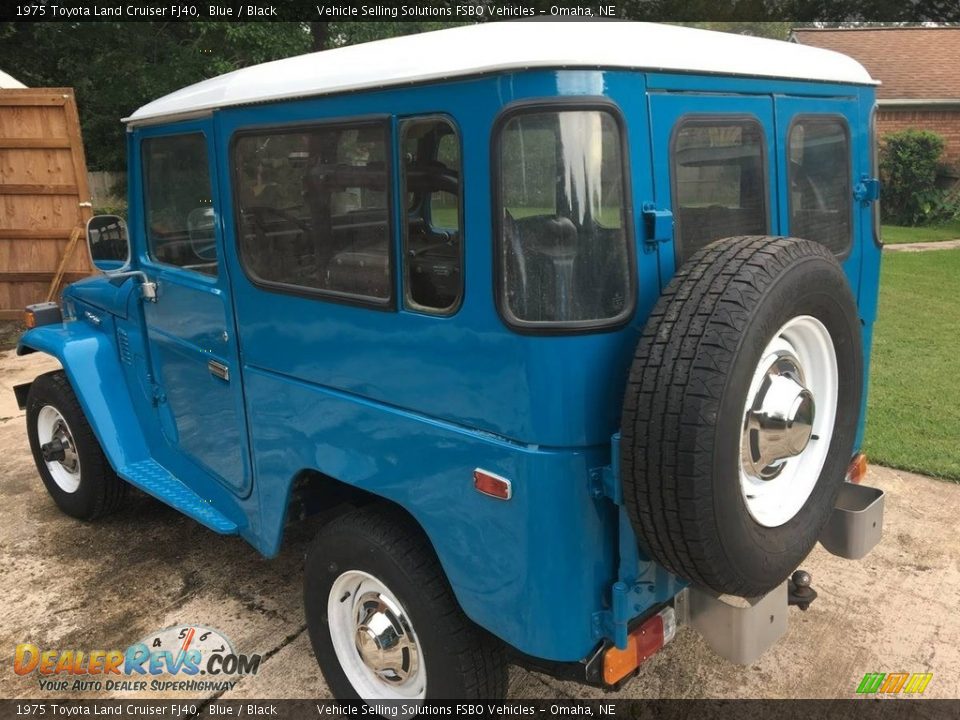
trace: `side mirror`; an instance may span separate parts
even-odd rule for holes
[[[89,219],[86,228],[86,235],[90,255],[93,265],[99,270],[107,274],[125,270],[130,263],[130,247],[126,223],[121,217],[114,215],[98,215]]]

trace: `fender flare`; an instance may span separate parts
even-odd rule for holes
[[[105,454],[115,470],[150,456],[126,386],[115,345],[108,332],[113,330],[113,320],[108,316],[103,318],[103,325],[96,328],[86,323],[77,321],[34,328],[23,335],[18,343],[17,355],[43,352],[58,359]]]

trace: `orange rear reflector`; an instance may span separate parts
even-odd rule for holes
[[[36,327],[36,319],[35,314],[31,311],[24,311],[24,323],[27,329],[32,329]]]
[[[867,458],[864,453],[859,453],[852,459],[847,471],[846,480],[852,483],[857,484],[861,483],[866,476],[868,468]]]
[[[635,671],[640,665],[673,639],[676,632],[676,618],[674,609],[669,606],[645,621],[628,635],[626,648],[622,650],[612,646],[605,652],[603,662],[603,679],[606,684],[613,685]]]
[[[621,650],[613,646],[605,652],[603,663],[603,679],[606,684],[612,685],[624,678],[637,669],[639,664],[638,659],[636,636],[628,635],[627,649]]]
[[[478,468],[474,472],[474,485],[475,489],[484,494],[498,499],[509,500],[512,496],[512,486],[511,481],[487,471]]]

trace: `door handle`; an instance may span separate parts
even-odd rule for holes
[[[229,370],[226,364],[211,359],[208,363],[208,369],[211,374],[225,381],[229,381]]]

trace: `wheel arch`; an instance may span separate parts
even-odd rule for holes
[[[293,475],[287,487],[287,493],[280,530],[276,538],[273,551],[269,555],[274,555],[282,548],[288,526],[315,517],[320,517],[323,522],[328,522],[353,509],[375,504],[383,505],[416,527],[427,540],[438,559],[440,555],[424,525],[407,508],[387,496],[339,479],[318,469],[309,467],[301,469]]]
[[[18,343],[17,352],[20,356],[37,352],[48,354],[59,361],[84,414],[112,467],[116,470],[134,461],[148,456],[148,451],[128,393],[112,336],[104,330],[112,330],[112,321],[104,318],[105,326],[94,328],[84,323],[76,322],[38,327],[25,333]],[[118,382],[102,382],[101,378],[118,378]]]
[[[287,485],[287,494],[282,516],[276,524],[278,530],[274,535],[261,537],[264,546],[259,548],[268,558],[279,554],[287,537],[287,532],[295,523],[314,518],[325,525],[356,509],[367,506],[379,506],[386,509],[395,517],[409,524],[423,537],[451,588],[453,597],[459,608],[475,622],[480,620],[471,613],[470,597],[463,597],[464,588],[458,585],[451,577],[449,563],[458,561],[456,553],[444,552],[437,545],[435,536],[428,531],[428,523],[418,517],[401,503],[385,494],[341,480],[316,468],[303,468],[294,474]],[[264,529],[271,526],[269,508],[264,507]]]

